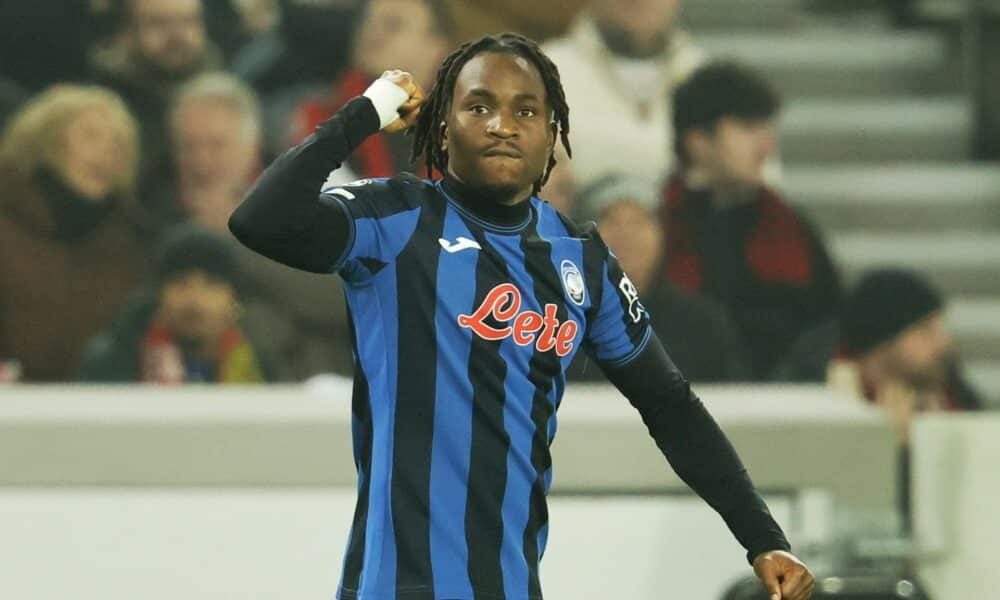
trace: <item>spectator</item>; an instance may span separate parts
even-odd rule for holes
[[[460,42],[503,31],[512,31],[540,41],[564,34],[572,21],[586,5],[586,0],[551,0],[547,2],[539,2],[535,0],[507,0],[501,3],[490,0],[443,0],[454,23],[454,38]]]
[[[292,143],[297,143],[313,132],[316,126],[329,118],[348,100],[359,95],[387,69],[403,68],[410,72],[418,83],[429,88],[448,47],[448,27],[444,16],[435,0],[371,0],[363,16],[352,48],[351,63],[337,81],[328,97],[303,103],[297,110],[292,121]],[[364,142],[346,163],[350,173],[330,182],[347,182],[360,177],[390,177],[404,170],[410,170],[411,138],[378,133]]]
[[[559,68],[568,103],[573,114],[574,163],[578,184],[584,188],[605,175],[618,173],[650,180],[660,178],[671,166],[672,135],[669,104],[671,91],[702,62],[702,53],[684,32],[674,26],[679,0],[593,0],[588,11],[578,18],[566,37],[550,43],[544,48]]]
[[[303,85],[334,79],[344,67],[348,59],[350,42],[361,12],[368,0],[239,0],[239,10],[243,18],[244,26],[253,36],[249,43],[239,51],[232,63],[233,71],[249,83],[270,103],[272,96],[281,97],[289,90]]]
[[[260,112],[256,97],[248,87],[233,76],[220,72],[201,74],[179,89],[170,106],[167,117],[171,144],[172,170],[169,177],[156,180],[143,195],[144,207],[148,212],[154,230],[190,219],[208,228],[224,231],[230,214],[260,171],[261,135]]]
[[[182,226],[167,235],[157,256],[155,293],[135,297],[110,330],[92,340],[85,353],[79,376],[82,380],[100,382],[133,382],[169,384],[212,382],[240,384],[269,382],[283,379],[285,370],[240,320],[240,276],[233,245],[225,238],[195,227]]]
[[[977,410],[983,406],[977,394],[962,377],[952,341],[944,326],[944,300],[937,290],[916,274],[902,269],[883,269],[867,273],[846,298],[842,320],[839,351],[828,364],[827,381],[829,386],[878,405],[886,412],[899,444],[898,501],[905,532],[911,528],[909,435],[913,419],[923,412]]]
[[[222,73],[210,73],[199,76],[180,89],[169,112],[171,137],[174,150],[174,177],[149,194],[153,204],[149,212],[154,215],[159,228],[188,220],[231,239],[226,222],[260,170],[261,125],[258,104],[252,91],[235,77]],[[244,296],[246,320],[268,339],[273,347],[289,360],[294,378],[301,379],[322,372],[351,373],[352,363],[344,297],[338,281],[294,270],[260,256],[234,242],[234,251],[247,285]]]
[[[137,127],[121,99],[109,91],[93,86],[59,85],[31,100],[10,121],[0,143],[0,359],[21,361],[26,382],[63,381],[71,377],[84,342],[111,319],[143,271],[142,249],[129,216],[137,155]]]
[[[667,278],[684,291],[715,295],[727,308],[748,345],[755,379],[768,379],[779,360],[802,331],[836,312],[840,294],[838,277],[823,242],[818,235],[776,191],[764,184],[764,168],[776,145],[775,121],[781,102],[772,87],[754,73],[736,64],[713,64],[700,69],[674,92],[673,113],[679,169],[668,181],[663,192],[661,210],[667,242],[665,268]]]
[[[653,328],[666,347],[673,361],[690,380],[701,382],[737,381],[748,379],[749,372],[741,341],[723,308],[711,300],[682,293],[662,278],[663,235],[654,213],[649,209],[650,199],[655,198],[655,187],[651,185],[644,189],[618,179],[618,184],[609,183],[601,190],[591,191],[591,205],[602,206],[597,223],[602,238],[613,251],[636,289],[643,304],[649,313]],[[581,355],[570,372],[575,380],[601,379],[600,371],[586,364],[587,358]]]
[[[900,269],[883,269],[867,273],[845,299],[839,351],[830,362],[827,377],[830,385],[877,404],[887,410],[901,443],[908,444],[909,428],[913,418],[919,412],[943,410],[967,410],[981,408],[981,402],[974,390],[961,378],[952,340],[944,325],[944,300],[932,286],[916,274]]]
[[[171,95],[183,84],[202,71],[220,63],[218,52],[208,43],[201,0],[124,0],[123,29],[119,43],[95,54],[94,66],[98,82],[115,90],[123,97],[141,124],[144,161],[142,177],[165,167],[167,160],[167,138],[165,128],[165,116]]]

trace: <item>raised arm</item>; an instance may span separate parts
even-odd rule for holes
[[[338,167],[366,138],[382,129],[392,132],[405,129],[414,123],[424,95],[409,74],[401,71],[388,71],[360,97],[351,100],[304,141],[279,157],[267,168],[229,219],[229,229],[243,244],[263,255],[290,266],[311,272],[326,273],[346,248],[349,241],[348,217],[339,203],[320,195],[321,186],[330,172]]]

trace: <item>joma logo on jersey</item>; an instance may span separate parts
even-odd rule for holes
[[[517,345],[526,346],[534,344],[539,352],[554,350],[558,356],[563,357],[570,353],[573,347],[573,342],[579,329],[578,323],[572,320],[560,322],[556,316],[558,308],[555,304],[545,304],[544,315],[529,309],[521,313],[522,297],[519,289],[511,283],[504,283],[496,286],[489,292],[478,309],[472,315],[458,315],[458,322],[461,326],[470,329],[481,338],[492,341],[502,340],[511,337]],[[498,328],[485,322],[491,317],[502,326]]]

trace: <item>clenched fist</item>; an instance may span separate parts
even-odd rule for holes
[[[812,574],[805,565],[796,557],[790,553],[782,551],[763,552],[753,560],[753,569],[768,591],[770,600],[810,600],[814,589],[814,579]]]
[[[419,114],[421,107],[425,101],[425,92],[414,80],[413,76],[409,73],[401,70],[389,70],[382,74],[381,78],[390,82],[400,87],[408,94],[408,98],[397,110],[399,117],[382,130],[391,133],[407,130],[414,125]]]

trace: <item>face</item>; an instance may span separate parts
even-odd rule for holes
[[[901,377],[918,388],[944,383],[947,373],[948,362],[952,349],[952,338],[946,330],[942,313],[938,312],[912,325],[901,333],[888,348],[890,365],[899,373]]]
[[[218,341],[223,333],[235,324],[237,312],[237,301],[235,293],[231,285],[197,270],[193,270],[178,275],[167,282],[161,291],[159,316],[167,330],[183,343],[198,345],[209,345]]]
[[[363,71],[376,77],[386,70],[404,68],[413,75],[418,82],[429,83],[446,50],[446,40],[434,29],[434,18],[431,10],[424,0],[373,0],[369,4],[354,46],[354,62]]]
[[[772,120],[760,120],[750,121],[728,117],[721,118],[712,132],[697,130],[688,132],[687,147],[691,157],[692,167],[708,176],[712,182],[724,185],[751,186],[763,183],[765,166],[776,150],[777,142],[776,126]]]
[[[208,99],[190,101],[178,107],[173,124],[173,137],[176,161],[181,187],[190,190],[222,185],[238,188],[245,188],[258,164],[258,142],[244,114],[224,102]]]
[[[206,50],[206,35],[204,25],[201,0],[132,0],[132,20],[128,39],[133,53],[149,66],[158,70],[163,74],[176,77],[183,77],[195,71],[200,65]]]
[[[622,268],[643,292],[643,287],[648,287],[661,256],[663,238],[660,226],[650,211],[633,200],[622,199],[604,208],[598,221],[598,229],[602,237],[618,258]]]
[[[117,180],[122,176],[125,162],[124,157],[126,145],[123,134],[114,128],[110,117],[105,110],[98,108],[83,110],[64,130],[60,171],[66,183],[73,189],[90,200],[98,201],[106,199],[113,190]]]
[[[527,192],[543,173],[554,147],[555,131],[543,81],[539,72],[528,60],[512,54],[490,52],[477,55],[464,65],[457,78],[454,93],[445,128],[445,148],[448,153],[448,169],[453,176],[470,185],[486,187],[512,194]]]
[[[668,31],[672,26],[676,16],[679,0],[596,0],[592,5],[592,11],[598,22],[605,23],[630,34],[639,41],[647,41]]]

